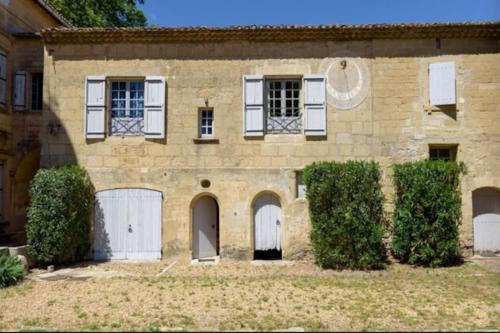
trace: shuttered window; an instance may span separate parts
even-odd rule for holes
[[[243,98],[244,106],[243,110],[244,134],[246,136],[260,136],[264,135],[264,86],[263,88],[264,80],[262,75],[245,75],[243,78]]]
[[[326,119],[326,77],[322,75],[305,75],[304,80],[292,79],[284,79],[280,80],[274,79],[265,80],[262,75],[243,75],[243,100],[244,104],[243,113],[244,136],[261,136],[265,133],[269,134],[290,133],[301,133],[304,127],[304,134],[308,136],[325,136],[327,132]],[[304,113],[302,112],[301,93],[303,83],[305,87]],[[266,103],[264,107],[264,95]]]
[[[7,58],[5,54],[4,53],[0,53],[0,107],[3,108],[6,106],[7,86]]]
[[[326,101],[326,77],[323,75],[307,75],[304,77],[305,87],[305,111],[306,123],[304,131],[306,136],[324,136],[327,134]]]
[[[145,106],[144,112],[145,122],[144,137],[151,139],[161,139],[165,137],[165,132],[166,114],[165,110],[166,106],[166,100],[165,95],[166,87],[165,78],[161,76],[147,76],[145,79]]]
[[[88,76],[86,80],[85,108],[86,116],[85,134],[87,138],[104,138],[106,129],[106,119],[108,119],[110,134],[123,136],[142,135],[147,138],[165,138],[165,78],[158,76],[148,76],[143,80],[114,80],[109,82],[109,93],[106,95],[106,78],[102,76]],[[109,105],[105,102],[108,95]],[[105,110],[109,109],[107,116]]]
[[[26,109],[25,100],[26,78],[26,72],[24,71],[16,71],[14,81],[14,109],[18,111],[22,111]]]
[[[85,136],[89,139],[95,139],[104,138],[105,132],[105,99],[106,84],[104,76],[88,76],[86,80],[85,107]]]
[[[454,62],[444,62],[440,63],[434,63],[429,65],[429,101],[431,105],[451,105],[456,104],[455,75],[455,66]]]

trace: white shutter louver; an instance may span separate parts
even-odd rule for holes
[[[85,108],[85,134],[86,138],[95,139],[104,138],[105,134],[105,100],[106,102],[105,94],[106,82],[104,76],[88,76],[86,79]]]
[[[14,84],[14,109],[20,111],[24,110],[25,108],[25,98],[26,76],[26,72],[24,71],[16,71],[15,75]]]
[[[323,75],[304,75],[305,89],[305,114],[306,118],[305,135],[308,136],[324,136],[327,134],[326,117],[326,77]]]
[[[456,104],[455,77],[455,66],[454,62],[443,62],[441,63],[434,63],[429,65],[429,89],[430,105],[451,105]]]
[[[259,75],[245,75],[243,78],[243,94],[244,110],[243,108],[244,132],[245,136],[264,136],[264,124],[263,83],[263,76]]]
[[[144,134],[145,138],[151,138],[160,139],[165,137],[165,78],[160,76],[147,76],[145,80],[145,98],[144,115],[145,119]]]
[[[1,53],[0,54],[0,106],[5,107],[6,103],[6,91],[7,71],[7,59],[5,54]]]

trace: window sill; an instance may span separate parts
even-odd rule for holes
[[[219,139],[215,138],[194,138],[193,141],[196,144],[219,144]]]

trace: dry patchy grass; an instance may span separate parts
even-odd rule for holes
[[[0,290],[0,329],[9,330],[44,328],[67,330],[144,330],[177,329],[224,330],[244,329],[259,330],[282,329],[299,326],[309,330],[429,330],[449,329],[457,330],[500,329],[500,273],[469,263],[457,267],[437,269],[416,268],[395,264],[382,271],[366,272],[339,272],[322,270],[309,263],[297,263],[291,266],[255,266],[242,262],[222,262],[216,266],[190,266],[179,262],[165,276],[155,277],[169,262],[145,264],[113,263],[98,264],[100,269],[128,272],[131,276],[70,281],[26,281],[16,286]]]

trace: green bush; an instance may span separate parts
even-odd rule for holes
[[[345,163],[329,162],[314,163],[304,168],[304,179],[307,190],[307,197],[312,227],[310,237],[316,261],[322,268],[378,269],[384,266],[386,259],[386,251],[383,241],[384,229],[383,196],[380,184],[380,171],[379,166],[376,162],[350,161]]]
[[[459,237],[459,226],[461,222],[461,209],[460,176],[465,170],[464,163],[425,160],[423,161],[405,163],[394,166],[394,178],[396,197],[393,228],[392,249],[394,255],[402,261],[411,264],[430,266],[443,266],[452,264],[460,260]]]
[[[44,263],[68,263],[84,259],[90,250],[90,222],[93,203],[93,196],[94,190],[84,169],[77,165],[48,169],[40,169],[35,176],[30,185],[30,193],[31,199],[27,214],[28,218],[26,226],[29,253],[38,261]]]
[[[12,285],[23,279],[24,274],[24,267],[21,261],[17,258],[4,255],[0,255],[0,288],[4,288],[8,286]]]

